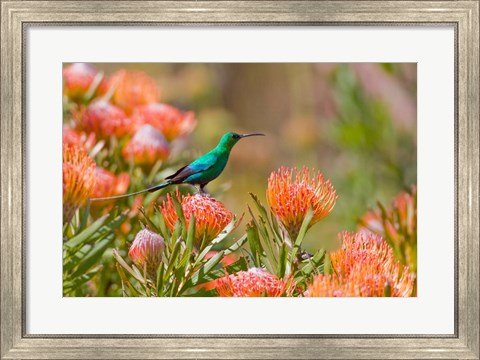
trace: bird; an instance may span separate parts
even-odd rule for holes
[[[90,199],[90,201],[99,201],[115,199],[136,195],[147,192],[154,192],[174,184],[184,184],[199,185],[199,195],[207,195],[204,189],[207,184],[217,178],[223,171],[228,161],[231,150],[240,139],[253,136],[265,136],[265,134],[259,133],[254,133],[240,134],[233,132],[228,132],[222,136],[217,146],[205,154],[201,156],[189,164],[180,168],[174,173],[166,177],[164,182],[160,184],[137,192],[116,196]]]

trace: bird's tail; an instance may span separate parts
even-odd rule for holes
[[[108,197],[98,198],[91,198],[90,201],[102,201],[107,200],[118,199],[127,197],[140,194],[147,192],[154,192],[161,189],[166,187],[171,184],[170,182],[166,182],[140,191],[126,194],[122,195]]]

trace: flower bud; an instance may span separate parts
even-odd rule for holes
[[[164,160],[168,157],[170,150],[167,142],[161,133],[150,125],[145,125],[138,129],[138,130],[130,141],[126,145],[123,149],[122,154],[126,161],[131,161],[137,165],[152,166],[159,160]]]
[[[135,107],[155,102],[159,100],[160,96],[160,92],[154,80],[142,71],[134,71],[120,70],[110,77],[110,85],[114,90],[112,102],[123,109],[127,114],[131,114]]]
[[[196,121],[193,111],[183,112],[172,106],[158,103],[152,103],[147,105],[141,106],[135,109],[132,115],[135,123],[140,124],[150,124],[162,133],[168,141],[172,141],[178,137],[186,135],[192,132],[196,125]]]
[[[157,270],[162,260],[162,254],[165,246],[164,239],[158,234],[146,229],[144,229],[138,232],[128,252],[128,256],[135,264],[135,265],[141,269],[145,269],[150,276],[156,277]]]
[[[85,63],[74,63],[64,68],[63,72],[64,86],[64,94],[70,99],[74,101],[79,101],[83,100],[89,91],[93,91],[93,95],[99,95],[105,93],[107,87],[106,82],[103,78],[103,75],[90,65]]]

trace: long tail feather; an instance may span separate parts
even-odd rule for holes
[[[143,190],[127,194],[109,197],[97,198],[93,198],[89,200],[92,201],[101,201],[114,199],[118,199],[127,197],[144,193],[149,192],[153,192],[161,189],[167,187],[171,183],[167,182]]]

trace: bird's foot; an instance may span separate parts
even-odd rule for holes
[[[202,188],[200,188],[197,193],[199,195],[206,197],[211,197],[211,195]]]

